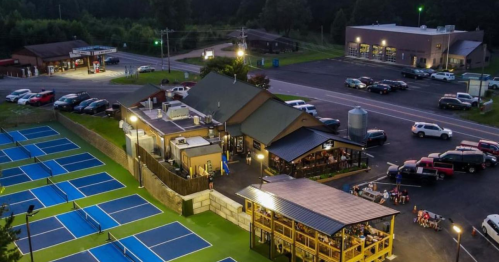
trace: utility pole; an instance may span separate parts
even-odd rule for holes
[[[244,31],[244,27],[242,27],[241,34],[242,48],[244,49],[243,62],[245,65],[246,63],[246,58],[245,60],[246,54],[246,36]]]
[[[446,56],[446,68],[444,69],[448,70],[449,59],[450,45],[450,36],[451,32],[449,32],[448,37],[447,55]]]
[[[323,45],[323,25],[321,25],[321,45]]]
[[[59,9],[59,19],[62,20],[61,9],[61,5],[60,4],[58,5]]]
[[[168,71],[170,74],[171,70],[170,58],[169,39],[169,32],[173,32],[173,30],[170,31],[167,27],[165,30],[161,30],[160,32],[161,36],[161,51],[162,71],[164,68],[164,63],[163,44],[163,35],[167,34],[166,35],[167,45],[167,49],[168,67]]]
[[[163,30],[161,30],[161,42],[160,40],[161,48],[161,71],[165,70],[164,69],[164,61],[163,46]]]
[[[485,59],[486,55],[487,45],[485,44],[483,44],[483,51],[482,64],[482,68],[480,80],[479,92],[478,101],[478,108],[480,108],[481,98],[482,88],[482,84],[484,76]]]
[[[169,30],[170,29],[166,28],[167,44],[167,48],[168,64],[168,70],[169,74],[171,72],[170,57],[169,41]]]

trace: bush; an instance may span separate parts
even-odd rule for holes
[[[491,98],[494,92],[492,91],[494,90],[489,90],[491,89],[487,90],[486,91],[484,96],[487,98]]]

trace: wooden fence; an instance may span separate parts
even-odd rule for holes
[[[136,145],[137,150],[137,154],[140,158],[142,163],[146,164],[147,168],[153,172],[164,184],[174,191],[183,196],[191,194],[202,191],[208,189],[208,181],[207,177],[201,177],[189,179],[185,179],[177,175],[171,171],[163,165],[154,157],[148,152],[140,146]]]

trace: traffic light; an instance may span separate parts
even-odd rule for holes
[[[158,45],[159,43],[158,39],[157,41],[156,39],[154,42],[155,45]]]

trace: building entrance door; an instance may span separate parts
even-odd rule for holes
[[[348,50],[348,56],[351,56],[358,57],[359,51],[359,44],[355,43],[351,43],[353,42],[349,43]]]
[[[414,65],[414,68],[417,64],[417,56],[411,55],[411,63],[413,67]]]
[[[370,45],[366,44],[360,44],[360,56],[361,58],[365,58],[368,59],[369,57],[370,49]]]
[[[378,60],[382,61],[383,59],[383,47],[378,45],[373,45],[373,50],[372,55],[373,53],[373,58],[374,60]]]

